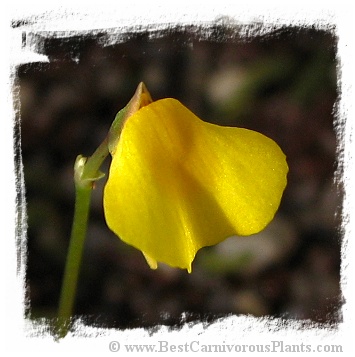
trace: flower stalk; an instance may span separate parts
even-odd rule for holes
[[[85,239],[87,230],[92,190],[95,182],[105,175],[99,171],[100,166],[108,155],[107,137],[105,139],[91,157],[88,159],[80,155],[77,158],[74,167],[75,197],[75,205],[72,229],[61,292],[60,298],[56,331],[59,338],[64,337],[67,333],[70,327],[79,274],[82,258]]]
[[[75,299],[86,234],[88,223],[92,191],[95,186],[95,182],[105,176],[100,170],[101,165],[117,143],[124,123],[128,117],[152,101],[149,93],[143,83],[140,83],[134,95],[125,108],[118,112],[107,136],[91,156],[87,158],[81,155],[77,156],[74,166],[75,200],[74,214],[71,234],[66,262],[59,304],[58,314],[55,329],[55,333],[58,338],[62,338],[66,336],[71,326]]]

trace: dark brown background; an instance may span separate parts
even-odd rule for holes
[[[322,323],[338,322],[341,303],[340,278],[340,215],[341,195],[333,183],[337,163],[335,121],[334,113],[337,96],[336,48],[337,40],[331,29],[322,31],[309,28],[284,28],[267,35],[242,38],[237,27],[220,24],[204,29],[194,26],[170,28],[164,32],[124,31],[121,42],[105,46],[109,39],[106,33],[57,39],[36,33],[29,34],[38,51],[49,56],[50,62],[24,65],[18,69],[19,98],[21,107],[17,138],[22,146],[28,222],[27,298],[29,302],[27,313],[28,318],[55,317],[73,213],[74,193],[72,177],[74,160],[78,154],[90,155],[105,136],[115,115],[130,99],[140,81],[144,81],[154,99],[169,97],[177,98],[204,120],[226,125],[235,125],[257,130],[276,140],[286,154],[290,168],[288,184],[276,219],[263,235],[241,241],[235,238],[215,247],[205,248],[198,253],[191,274],[179,270],[162,267],[155,271],[150,270],[140,252],[122,243],[105,225],[102,207],[102,190],[105,179],[98,184],[93,196],[91,215],[75,310],[76,316],[84,316],[88,322],[101,326],[120,327],[153,326],[159,324],[175,325],[181,323],[181,313],[186,312],[185,321],[212,320],[216,317],[231,314],[269,315],[289,319],[306,319]],[[102,169],[107,172],[109,159]]]

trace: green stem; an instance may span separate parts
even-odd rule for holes
[[[78,278],[82,257],[83,248],[87,229],[87,225],[91,198],[91,188],[76,187],[76,197],[74,217],[71,236],[65,269],[59,306],[57,332],[60,337],[64,337],[67,333],[70,326],[70,319],[72,314]]]
[[[80,156],[77,159],[74,170],[75,186],[76,193],[75,198],[75,208],[72,228],[62,287],[60,298],[57,323],[56,328],[56,333],[59,338],[65,337],[70,327],[76,293],[79,274],[88,222],[91,197],[94,182],[103,176],[98,170],[108,154],[107,137],[88,160]]]
[[[143,83],[140,83],[134,95],[126,107],[117,114],[109,132],[105,139],[96,150],[92,156],[87,159],[80,155],[77,157],[74,168],[74,177],[76,194],[75,199],[75,208],[71,235],[60,298],[57,323],[55,327],[55,332],[58,338],[64,337],[68,332],[70,327],[74,304],[85,238],[87,229],[91,196],[92,191],[95,182],[105,175],[98,170],[109,153],[109,147],[112,151],[117,145],[124,121],[142,107],[147,105],[152,102],[151,96]]]
[[[103,162],[108,155],[109,154],[108,145],[109,136],[107,136],[104,140],[91,156],[92,157],[89,157],[85,164],[85,166],[82,177],[83,180],[95,181],[103,176],[104,175],[99,172],[99,170]]]

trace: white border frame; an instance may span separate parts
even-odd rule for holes
[[[298,0],[297,4],[247,1],[241,4],[219,0],[218,4],[210,5],[187,1],[175,3],[152,1],[141,4],[117,4],[120,2],[101,2],[97,8],[87,3],[54,4],[13,1],[2,11],[1,26],[4,43],[0,73],[1,93],[1,119],[0,142],[2,146],[1,160],[5,168],[1,171],[2,203],[1,219],[3,223],[0,254],[1,270],[0,315],[2,319],[1,349],[6,353],[35,351],[39,356],[77,352],[104,355],[113,355],[108,346],[110,341],[120,341],[121,347],[126,343],[152,344],[164,340],[176,345],[198,340],[200,344],[268,344],[272,341],[282,340],[286,344],[342,344],[344,352],[355,351],[352,343],[355,313],[354,308],[354,279],[348,279],[354,271],[354,253],[353,220],[350,213],[354,211],[354,187],[352,175],[354,164],[353,146],[354,124],[354,90],[353,86],[354,64],[353,50],[354,46],[352,23],[354,17],[350,7],[342,6],[341,1],[331,5],[325,1],[313,3]],[[179,331],[169,331],[164,327],[150,337],[149,332],[142,329],[126,331],[119,331],[90,328],[77,324],[76,335],[69,335],[59,342],[55,342],[44,326],[32,326],[23,316],[25,302],[23,298],[25,264],[21,263],[18,269],[15,235],[16,224],[22,223],[26,227],[25,211],[22,207],[22,215],[16,217],[16,191],[13,156],[13,123],[15,115],[13,104],[13,69],[16,65],[33,61],[47,61],[47,57],[32,53],[30,43],[24,46],[22,42],[22,31],[41,31],[48,34],[61,31],[63,36],[93,31],[97,29],[114,29],[118,24],[122,28],[149,23],[152,29],[164,29],[167,25],[202,24],[212,23],[221,16],[227,16],[233,21],[243,24],[249,24],[256,21],[278,25],[303,25],[312,24],[321,28],[334,23],[338,35],[339,87],[341,91],[341,98],[337,108],[339,128],[337,134],[341,141],[338,151],[343,164],[343,171],[339,172],[338,180],[344,182],[346,194],[343,207],[343,234],[341,277],[342,291],[345,301],[342,311],[343,321],[336,330],[302,329],[299,323],[285,327],[280,325],[280,321],[237,316],[222,320],[207,327],[200,324],[186,326]],[[28,24],[14,29],[8,26],[10,20],[20,20],[28,19]],[[22,246],[22,254],[25,259],[26,248]],[[125,354],[122,348],[119,354]]]

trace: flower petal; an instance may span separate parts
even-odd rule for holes
[[[257,132],[240,128],[224,127],[204,122],[175,99],[167,98],[152,103],[142,108],[130,117],[125,124],[111,164],[109,176],[104,193],[104,207],[107,224],[122,240],[140,250],[153,261],[161,262],[191,271],[191,264],[197,251],[202,247],[216,244],[232,235],[250,235],[261,231],[273,218],[278,208],[286,183],[288,168],[285,156],[277,144],[272,140]]]

